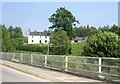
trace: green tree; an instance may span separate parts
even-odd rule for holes
[[[0,52],[2,52],[2,25],[0,23]]]
[[[15,33],[15,38],[23,38],[23,34],[21,28],[19,27],[15,27],[14,31]]]
[[[98,30],[106,31],[110,31],[110,26],[108,24],[107,26],[101,27],[100,26]]]
[[[90,29],[89,36],[93,35],[98,33],[98,31],[96,27],[91,26]]]
[[[13,28],[11,25],[8,29],[10,34],[10,37],[14,39],[19,38],[23,38],[23,34],[21,29],[22,28],[18,27]]]
[[[111,26],[110,31],[115,33],[118,34],[119,30],[117,25],[113,24],[115,25]]]
[[[13,43],[14,43],[17,48],[21,45],[23,44],[25,39],[24,39],[22,31],[20,27],[15,27],[14,29],[11,25],[8,29],[9,30],[9,34]]]
[[[88,36],[90,32],[90,30],[87,24],[87,28],[82,26],[81,26],[78,28],[76,28],[76,33],[78,37],[81,37]]]
[[[120,27],[118,27],[118,34],[120,37]]]
[[[51,29],[59,29],[59,28],[64,30],[65,32],[66,30],[67,36],[70,38],[68,39],[73,39],[71,38],[75,36],[74,35],[73,31],[74,33],[73,29],[76,24],[76,23],[80,23],[76,20],[75,16],[73,16],[71,12],[64,7],[59,7],[61,8],[57,9],[57,11],[53,14],[50,16],[49,21],[50,22],[52,23],[52,26],[48,27]]]
[[[28,40],[27,39],[29,38],[24,36],[23,39],[23,43],[27,43]]]
[[[0,26],[0,27],[2,30],[2,51],[6,52],[13,51],[16,49],[16,43],[13,41],[12,40],[10,37],[8,29],[4,26]]]
[[[50,54],[60,55],[64,55],[69,53],[68,52],[70,48],[70,42],[67,36],[66,32],[60,29],[59,29],[55,30],[55,31],[51,33],[50,40],[50,45],[51,43],[50,48]]]
[[[2,51],[5,52],[11,52],[12,50],[12,52],[16,50],[17,48],[18,50],[18,47],[24,43],[24,38],[23,37],[21,28],[19,27],[14,28],[11,26],[8,28],[5,27],[5,25],[0,25],[0,29],[2,30]]]
[[[118,38],[118,35],[114,33],[105,31],[103,32],[104,31],[99,31],[99,32],[93,35],[92,35],[89,37],[87,42],[84,48],[84,53],[82,53],[86,56],[90,56],[101,57],[120,57],[119,50],[119,46],[120,42]]]

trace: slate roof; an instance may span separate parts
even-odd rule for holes
[[[50,36],[50,32],[29,32],[29,35],[34,36]]]
[[[86,37],[75,37],[77,38],[73,38],[72,40],[77,41],[85,40]]]

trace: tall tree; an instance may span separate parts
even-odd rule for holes
[[[11,38],[15,38],[15,35],[14,28],[11,26],[8,28],[9,32]]]
[[[57,10],[55,13],[50,16],[49,21],[50,22],[52,23],[52,26],[48,27],[51,29],[59,29],[59,28],[64,30],[64,32],[65,30],[67,34],[69,38],[69,39],[73,39],[71,38],[75,36],[73,35],[72,35],[74,31],[73,30],[73,29],[77,22],[78,23],[80,22],[76,20],[75,16],[73,16],[73,14],[68,10],[64,7],[61,7],[58,9]]]
[[[22,31],[20,27],[16,27],[14,30],[14,31],[16,35],[15,34],[16,38],[22,38],[23,36],[23,35]]]
[[[0,23],[0,52],[2,52],[2,25]]]
[[[4,25],[0,25],[0,29],[2,30],[2,51],[7,52],[12,51],[16,51],[14,50],[18,49],[18,47],[24,43],[24,38],[23,37],[21,28],[19,27],[14,28],[11,26],[8,28],[7,29]]]
[[[6,52],[13,51],[16,49],[16,42],[13,41],[10,36],[8,29],[4,26],[0,26],[0,27],[2,30],[2,51]]]

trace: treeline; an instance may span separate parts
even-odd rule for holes
[[[48,18],[49,22],[53,24],[48,28],[56,30],[52,32],[51,35],[50,39],[50,43],[52,47],[52,54],[56,54],[60,55],[71,54],[71,45],[72,45],[70,41],[72,40],[72,38],[78,37],[82,37],[87,36],[87,41],[85,45],[83,50],[83,54],[81,54],[85,56],[102,57],[120,57],[119,51],[120,49],[119,44],[120,46],[120,42],[119,38],[120,34],[120,29],[117,25],[109,26],[109,25],[102,27],[97,28],[92,26],[90,28],[88,24],[87,26],[82,26],[77,28],[76,25],[76,24],[80,24],[79,22],[72,13],[72,12],[68,10],[64,7],[60,7]]]
[[[0,29],[2,30],[2,51],[5,52],[12,52],[18,50],[18,48],[19,46],[24,44],[26,41],[26,39],[23,35],[22,31],[20,27],[15,27],[14,29],[11,25],[9,28],[5,27],[5,25],[0,25]]]
[[[115,24],[111,26],[108,25],[103,27],[96,28],[94,27],[88,27],[90,26],[84,27],[86,26],[82,27],[82,25],[80,28],[76,29],[78,31],[77,36],[88,36],[87,42],[86,43],[84,47],[82,55],[86,56],[97,57],[115,57],[120,58],[120,52],[119,54],[120,50],[120,28],[116,25]]]
[[[20,27],[16,27],[14,28],[11,26],[7,28],[5,25],[0,25],[0,29],[2,34],[1,33],[2,39],[2,51],[5,52],[17,52],[21,51],[32,52],[40,52],[44,54],[48,54],[47,53],[48,46],[47,45],[35,44],[27,44],[27,37],[24,37],[23,34],[22,29]]]
[[[97,28],[92,26],[86,25],[88,26],[81,26],[77,28],[75,28],[76,32],[76,36],[80,37],[89,36],[89,34],[92,34],[93,32],[93,34],[99,30],[103,31],[107,31],[115,33],[119,35],[120,37],[120,29],[117,25],[113,24],[112,26],[107,25],[107,26]]]

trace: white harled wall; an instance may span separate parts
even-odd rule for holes
[[[40,44],[40,40],[41,40],[41,44],[46,44],[48,44],[50,40],[49,41],[49,37],[48,35],[45,39],[45,36],[28,36],[28,44]],[[45,40],[47,40],[47,42],[45,43]],[[33,43],[32,41],[33,39]]]

